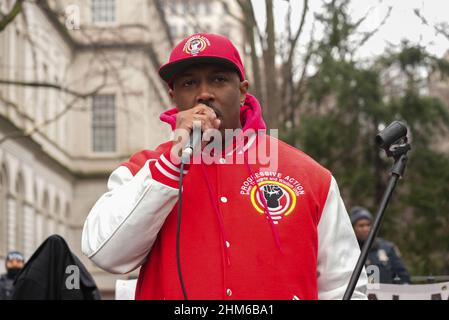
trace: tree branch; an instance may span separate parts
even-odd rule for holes
[[[256,19],[255,16],[254,9],[251,0],[236,0],[240,6],[244,13],[244,15],[250,18],[251,22],[260,42],[260,44],[263,48],[265,43],[264,38],[262,32],[259,27]]]
[[[295,48],[298,40],[302,32],[305,22],[306,15],[308,11],[308,0],[304,0],[303,10],[300,24],[296,32],[294,37],[291,41],[291,46],[289,55],[288,59],[288,63],[290,63],[291,64],[294,53]]]
[[[84,93],[78,93],[75,95],[73,90],[69,90],[75,97],[64,109],[50,118],[45,120],[41,123],[36,125],[29,129],[25,131],[15,131],[10,134],[6,135],[0,139],[0,145],[6,141],[11,139],[15,139],[27,137],[31,136],[33,133],[40,132],[43,128],[52,123],[58,120],[73,108],[75,104],[80,98],[85,99],[94,95],[98,93],[101,89],[105,87],[107,83],[107,73],[103,73],[103,80],[101,84],[94,89],[88,92]],[[14,106],[18,110],[18,106],[14,103],[5,99],[0,96],[0,99],[9,105]],[[57,89],[58,86],[52,85],[49,87],[52,88]],[[61,91],[68,92],[67,89],[63,91],[61,87]],[[36,86],[30,85],[33,87],[40,87]]]
[[[0,84],[18,86],[22,86],[38,88],[49,88],[58,90],[69,94],[74,96],[78,98],[85,98],[91,95],[93,93],[81,93],[62,86],[57,84],[46,82],[24,81],[17,81],[0,79]]]
[[[0,21],[0,32],[1,32],[5,29],[8,24],[12,22],[15,18],[22,10],[22,5],[24,1],[25,0],[16,0],[10,12],[8,13],[5,16],[4,15]]]
[[[296,47],[297,42],[302,32],[305,21],[306,14],[308,10],[308,0],[304,0],[302,15],[301,19],[300,24],[293,38],[289,38],[290,45],[290,49],[286,60],[283,65],[283,78],[281,98],[284,100],[283,107],[294,107],[285,105],[291,103],[287,97],[293,95],[293,59]],[[288,89],[290,94],[291,95],[286,95]]]
[[[369,32],[364,33],[364,36],[360,42],[359,41],[358,47],[359,47],[365,44],[367,40],[368,40],[376,33],[377,33],[380,28],[385,24],[387,20],[390,16],[392,11],[392,7],[391,5],[388,9],[388,11],[383,19],[380,23],[376,28]]]
[[[226,3],[226,0],[220,0],[219,2],[221,3],[227,15],[228,15],[236,21],[240,23],[242,25],[246,26],[250,26],[249,22],[244,19],[241,18],[232,13],[229,8],[228,3]]]
[[[448,23],[438,23],[440,24],[433,25],[433,27],[437,34],[441,34],[442,35],[449,40],[449,25],[446,24]],[[429,26],[430,26],[429,22],[425,18],[420,12],[418,8],[417,10],[415,7],[414,11],[415,15],[421,20],[422,24]]]

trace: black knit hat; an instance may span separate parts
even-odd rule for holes
[[[18,251],[11,251],[7,254],[6,259],[6,261],[16,260],[23,261],[25,260],[23,254]]]
[[[356,206],[357,207],[353,207],[351,211],[351,221],[352,225],[353,225],[358,221],[362,219],[366,219],[370,221],[374,220],[373,219],[373,217],[369,211],[365,208]]]

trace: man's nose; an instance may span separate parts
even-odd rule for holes
[[[208,105],[208,103],[214,101],[215,97],[210,87],[207,83],[203,82],[198,88],[198,92],[196,98],[196,102],[198,103],[202,103]]]

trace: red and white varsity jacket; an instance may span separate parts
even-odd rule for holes
[[[259,163],[231,164],[228,157],[224,157],[216,164],[191,164],[184,177],[180,247],[182,271],[186,290],[190,299],[342,299],[360,252],[351,224],[336,182],[331,173],[302,152],[268,135],[252,135],[243,148],[226,154],[232,157],[233,153],[250,154],[262,143],[277,143],[277,163],[275,168],[267,169]],[[183,295],[178,276],[175,249],[179,167],[171,162],[169,155],[171,142],[159,146],[155,151],[143,151],[136,154],[112,173],[108,182],[108,191],[96,203],[86,219],[82,235],[82,252],[101,268],[112,273],[127,273],[141,266],[135,295],[136,299],[182,299]],[[243,130],[264,128],[259,102],[249,94],[240,114]],[[352,299],[366,299],[364,292],[367,281],[366,274],[363,270]],[[174,127],[176,110],[172,109],[160,117]]]

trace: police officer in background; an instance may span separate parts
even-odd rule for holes
[[[0,300],[11,300],[12,298],[14,281],[21,270],[23,269],[25,262],[24,256],[20,252],[16,251],[12,251],[7,254],[5,262],[7,273],[0,276]]]
[[[391,283],[410,284],[410,276],[402,260],[398,249],[394,244],[380,238],[376,238],[371,247],[366,262],[366,267],[373,265],[377,266],[379,269],[379,282],[393,284]],[[351,211],[351,222],[361,249],[368,236],[372,225],[373,219],[372,215],[366,208],[360,207],[354,207]]]

